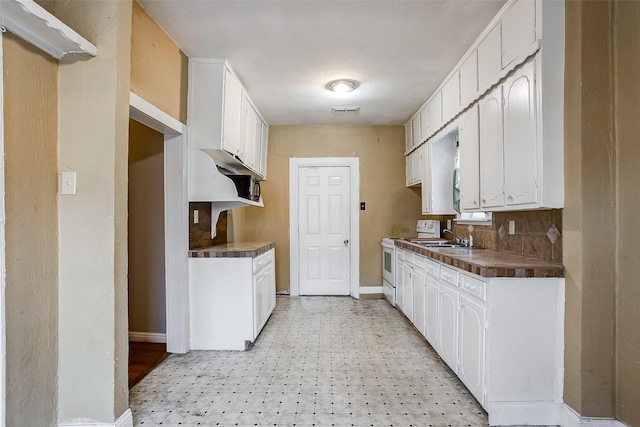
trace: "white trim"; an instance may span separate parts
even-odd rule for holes
[[[562,403],[546,402],[489,402],[486,408],[489,416],[489,425],[493,426],[524,425],[560,425]]]
[[[88,54],[95,57],[98,49],[91,43],[35,2],[31,0],[3,0],[0,6],[0,24],[13,33],[57,59],[61,59],[67,54]]]
[[[133,419],[131,409],[128,408],[114,423],[102,423],[89,420],[81,420],[65,422],[58,424],[58,427],[133,427]]]
[[[138,332],[135,332],[129,331],[129,341],[138,342],[163,343],[167,343],[166,334],[167,333]]]
[[[131,91],[130,93],[130,118],[143,124],[163,134],[186,134],[186,126],[177,120]]]
[[[3,76],[4,74],[2,40],[2,32],[0,32],[0,427],[6,426],[6,331],[5,304],[6,276],[6,252],[5,229],[6,212],[5,211],[5,183],[4,178],[5,174],[4,123],[4,109]]]
[[[360,286],[359,290],[359,294],[361,295],[366,294],[383,294],[383,286]]]
[[[188,254],[188,221],[188,185],[187,181],[188,161],[188,149],[186,141],[187,127],[137,95],[130,92],[130,117],[135,120],[165,135],[164,164],[165,209],[165,275],[166,297],[166,335],[167,351],[174,353],[186,353],[189,349],[189,295]]]
[[[350,273],[351,287],[350,295],[355,298],[359,298],[360,290],[359,262],[360,254],[359,242],[360,238],[359,225],[360,208],[359,204],[360,176],[359,169],[360,161],[358,157],[342,157],[338,158],[289,158],[289,200],[290,204],[289,214],[290,224],[289,228],[290,252],[290,296],[296,296],[300,295],[298,276],[298,240],[294,231],[298,229],[298,210],[291,207],[298,206],[298,195],[297,191],[299,171],[299,167],[349,167],[351,188],[350,195],[351,215],[351,243],[350,247],[351,269]]]
[[[562,408],[562,417],[560,425],[564,427],[629,427],[624,423],[616,419],[608,418],[582,417],[574,410],[565,403]]]

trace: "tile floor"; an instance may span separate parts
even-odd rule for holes
[[[278,296],[275,311],[251,350],[246,352],[216,351],[193,351],[185,355],[173,354],[130,391],[130,400],[135,426],[395,426],[487,426],[487,415],[416,330],[385,300],[358,300],[347,297],[298,297]]]

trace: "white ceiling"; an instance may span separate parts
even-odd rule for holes
[[[506,0],[378,1],[274,1],[270,0],[244,1],[141,0],[141,4],[189,57],[223,58],[227,60],[269,125],[387,125],[404,124],[436,89],[481,32],[504,4]],[[345,98],[325,89],[326,83],[337,78],[356,79],[361,86]],[[361,106],[360,112],[331,113],[333,106]]]

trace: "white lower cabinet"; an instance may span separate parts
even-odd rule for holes
[[[190,349],[195,350],[245,350],[249,344],[255,341],[275,307],[275,248],[255,258],[246,257],[216,258],[189,258]]]
[[[413,282],[414,270],[412,266],[405,261],[403,272],[402,289],[402,303],[401,308],[406,317],[412,322],[414,321],[413,312]]]
[[[485,351],[485,335],[486,313],[485,307],[475,302],[470,298],[461,293],[459,297],[458,354],[458,369],[457,373],[460,379],[479,402],[482,406],[484,403]]]
[[[423,336],[425,335],[425,284],[426,274],[417,267],[413,267],[413,323]]]
[[[402,287],[403,311],[489,414],[489,425],[556,425],[560,423],[557,417],[562,404],[564,329],[564,278],[483,278],[424,257],[402,249],[403,254],[403,282]]]
[[[457,372],[457,337],[458,315],[458,294],[457,290],[448,285],[441,283],[439,288],[438,299],[438,345],[437,350],[442,359],[449,365],[454,372]]]
[[[439,284],[437,280],[427,275],[425,286],[425,331],[424,333],[425,337],[432,347],[437,350],[438,346],[438,304]]]

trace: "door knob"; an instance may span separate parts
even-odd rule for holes
[[[348,245],[349,241],[348,239],[345,239],[344,242],[345,245]]]

